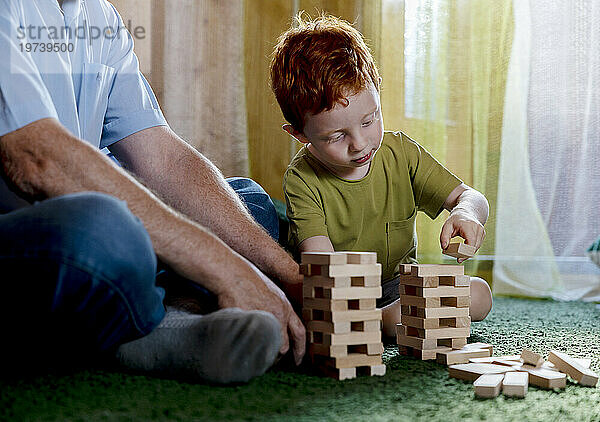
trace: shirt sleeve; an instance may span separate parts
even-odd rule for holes
[[[434,219],[441,213],[444,203],[452,191],[463,182],[440,163],[423,147],[402,133],[403,140],[402,144],[407,158],[412,185],[415,203],[418,209],[426,213],[430,218]]]
[[[315,236],[328,236],[328,232],[322,203],[318,195],[312,190],[299,172],[295,169],[287,169],[284,179],[284,191],[286,203],[286,211],[290,224],[290,232],[289,236],[290,246],[295,250],[301,242],[308,238]]]
[[[107,65],[115,69],[115,79],[110,91],[101,140],[100,148],[106,147],[134,133],[147,128],[167,124],[156,98],[148,82],[139,69],[139,62],[134,50],[134,42],[116,9],[111,5],[119,29],[118,36],[113,37]]]
[[[22,51],[21,44],[24,33],[18,18],[17,3],[9,0],[0,0],[0,54],[2,58],[0,62],[0,136],[7,134],[43,118],[58,118],[53,102],[38,69],[29,53]]]

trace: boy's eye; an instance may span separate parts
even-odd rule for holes
[[[339,134],[328,138],[328,142],[336,142],[340,140],[344,137],[344,134],[342,133]]]
[[[364,127],[367,127],[371,125],[373,123],[373,119],[370,120],[362,123],[363,128]]]

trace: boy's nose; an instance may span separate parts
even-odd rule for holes
[[[352,152],[360,152],[364,150],[367,146],[368,145],[368,141],[366,137],[360,136],[353,136],[350,144],[350,148]]]

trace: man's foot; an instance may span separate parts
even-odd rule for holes
[[[197,379],[220,383],[245,382],[267,371],[276,360],[281,343],[280,324],[274,316],[264,311],[243,311],[237,308],[229,308],[206,315],[194,315],[169,309],[165,317],[158,327],[148,335],[140,339],[121,345],[117,352],[117,358],[121,364],[129,368],[153,373]]]

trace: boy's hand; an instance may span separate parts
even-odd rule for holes
[[[468,245],[474,246],[477,251],[479,249],[485,237],[485,229],[475,216],[463,209],[456,209],[450,213],[441,230],[440,241],[442,249],[446,249],[453,237],[458,236],[462,237]],[[459,264],[463,262],[468,258],[460,258],[456,260]]]

